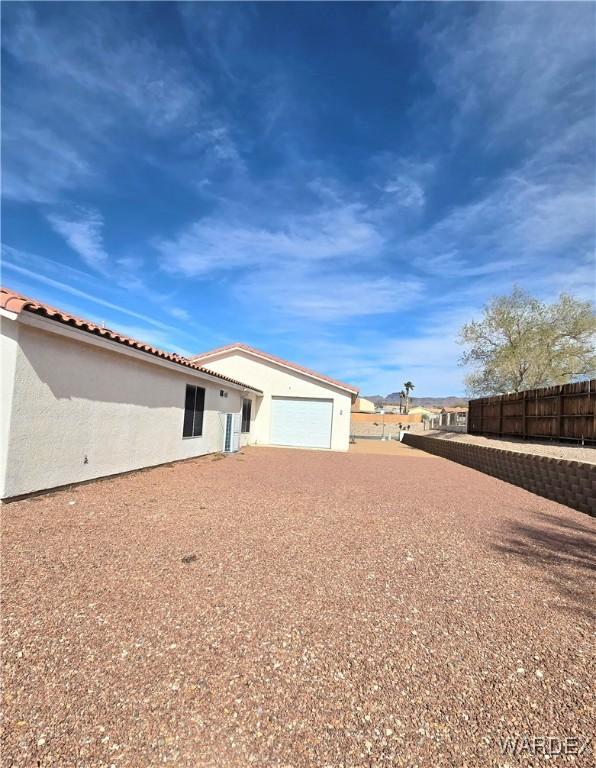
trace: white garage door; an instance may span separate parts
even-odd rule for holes
[[[289,446],[319,448],[331,448],[331,432],[333,404],[332,400],[272,397],[271,444]]]

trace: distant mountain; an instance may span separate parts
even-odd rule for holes
[[[410,397],[410,407],[420,406],[450,407],[462,404],[467,404],[467,400],[465,397],[449,396],[444,397]],[[395,403],[399,404],[399,392],[393,392],[384,397],[379,395],[369,396],[365,396],[366,399],[370,400],[376,404],[385,403]]]

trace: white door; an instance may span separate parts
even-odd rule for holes
[[[239,445],[241,422],[241,414],[235,414],[229,413],[224,415],[224,439],[223,452],[235,452],[239,450]]]
[[[331,435],[333,404],[332,400],[316,399],[272,397],[271,427],[271,444],[300,447],[321,448],[331,448]]]

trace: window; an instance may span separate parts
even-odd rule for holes
[[[250,399],[243,399],[242,404],[242,412],[241,433],[249,433],[250,431],[251,409],[252,403]]]
[[[193,437],[202,435],[203,418],[205,394],[205,389],[192,385],[187,385],[186,390],[184,420],[183,429],[183,437]]]

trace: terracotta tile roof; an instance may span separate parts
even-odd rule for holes
[[[192,360],[176,353],[164,351],[149,344],[126,336],[108,328],[97,325],[91,321],[80,318],[32,298],[24,296],[4,287],[0,287],[0,308],[18,314],[24,311],[30,312],[100,337],[106,340],[115,342],[154,356],[206,374],[216,378],[251,390],[260,393],[259,389],[203,367],[199,365]]]
[[[270,354],[238,342],[223,346],[198,355],[191,358],[194,361],[203,360],[218,355],[223,352],[235,350],[240,350],[279,364],[320,380],[330,383],[337,387],[348,391],[353,395],[358,395],[359,389],[353,386],[334,379],[320,373],[284,359]]]

